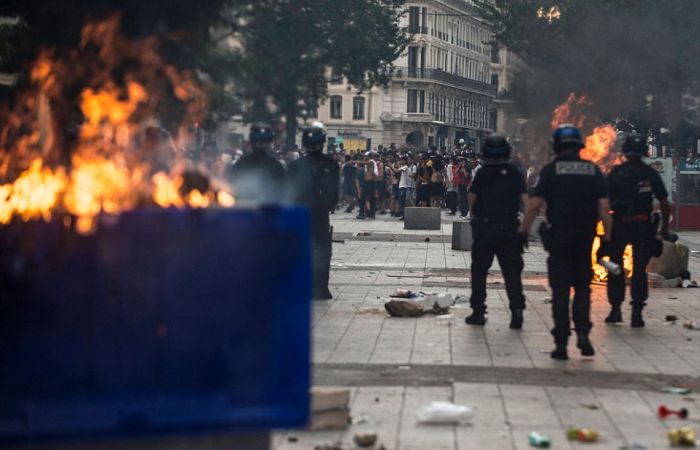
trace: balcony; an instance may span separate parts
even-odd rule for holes
[[[470,79],[457,75],[446,72],[440,69],[429,69],[400,67],[396,67],[394,73],[394,80],[424,80],[440,82],[494,97],[496,96],[498,90],[498,86]]]
[[[422,26],[417,26],[413,25],[408,27],[408,32],[412,34],[422,34],[427,35],[428,33],[428,27]]]

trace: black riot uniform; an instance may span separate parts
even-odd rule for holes
[[[238,204],[243,206],[277,204],[283,200],[286,172],[281,163],[268,153],[268,148],[275,138],[270,125],[259,123],[251,126],[249,140],[253,148],[252,152],[242,158],[227,170],[227,176],[231,184]]]
[[[553,298],[552,311],[554,323],[553,333],[556,348],[550,355],[555,359],[568,359],[567,345],[570,334],[569,305],[571,287],[575,291],[572,310],[572,317],[577,332],[578,346],[584,356],[593,356],[594,350],[588,338],[592,324],[590,320],[590,284],[592,280],[591,252],[599,213],[600,199],[607,199],[607,188],[603,174],[595,164],[580,159],[579,152],[584,146],[579,131],[571,125],[563,125],[554,132],[554,148],[557,155],[554,161],[543,168],[538,182],[532,194],[531,204],[535,204],[539,198],[547,204],[547,219],[551,228],[542,236],[545,249],[549,252],[548,265],[548,275]],[[524,222],[524,227],[531,223],[531,212],[529,207]]]
[[[320,123],[304,129],[302,142],[307,151],[305,156],[289,164],[289,193],[294,204],[309,206],[311,218],[313,258],[313,299],[332,299],[328,285],[332,251],[332,233],[329,220],[329,212],[335,209],[339,196],[340,173],[338,164],[330,157],[322,153],[323,146],[326,141],[326,131]]]
[[[626,162],[613,168],[608,177],[611,205],[613,211],[613,229],[612,242],[606,246],[602,246],[598,256],[608,255],[611,261],[622,266],[625,247],[631,244],[633,248],[633,271],[631,283],[632,313],[631,327],[644,327],[642,312],[648,297],[648,288],[646,268],[651,257],[659,255],[662,248],[661,241],[656,239],[657,225],[652,223],[653,202],[654,197],[664,203],[668,197],[668,193],[658,172],[643,162],[641,158],[646,155],[647,147],[644,137],[637,135],[629,135],[621,148],[626,156]],[[625,273],[616,274],[610,273],[607,286],[608,298],[612,308],[610,315],[606,319],[607,324],[622,322],[621,306],[625,296]],[[663,228],[667,227],[667,218],[665,218]]]
[[[518,231],[520,223],[518,215],[521,209],[521,201],[526,192],[525,179],[517,168],[509,161],[511,148],[506,139],[498,135],[493,135],[486,139],[482,152],[482,168],[478,171],[469,188],[473,217],[471,222],[473,237],[471,272],[472,290],[470,303],[473,313],[465,319],[466,324],[477,325],[485,324],[486,279],[494,258],[497,257],[503,274],[512,315],[510,327],[519,330],[522,326],[525,301],[521,277],[524,266],[523,257],[523,241]]]

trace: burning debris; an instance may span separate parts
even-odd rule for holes
[[[7,224],[14,220],[50,220],[57,216],[75,218],[76,229],[82,233],[91,233],[100,214],[118,214],[135,208],[148,206],[204,208],[214,204],[229,207],[235,203],[233,196],[210,181],[204,170],[188,166],[183,150],[189,138],[188,122],[201,121],[206,103],[206,93],[190,71],[180,71],[162,61],[157,40],[151,37],[133,42],[120,33],[120,17],[116,14],[106,20],[85,25],[82,31],[80,47],[64,56],[45,49],[32,66],[26,85],[13,106],[0,109],[0,189],[0,224]],[[167,121],[177,132],[173,138],[157,124]],[[174,110],[188,119],[177,125],[170,113]]]

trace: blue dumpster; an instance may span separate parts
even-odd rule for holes
[[[81,237],[57,223],[15,224],[0,230],[0,428],[0,442],[90,436],[135,436],[198,431],[254,431],[280,427],[304,427],[309,415],[311,267],[308,212],[303,209],[274,208],[257,210],[138,210],[104,221],[95,235]]]

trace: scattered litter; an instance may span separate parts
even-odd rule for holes
[[[700,327],[697,322],[689,321],[687,321],[683,323],[683,327],[690,330],[696,330],[700,329]]]
[[[410,301],[404,301],[392,300],[384,304],[384,306],[387,312],[393,317],[413,318],[422,316],[424,313],[423,307],[418,303]]]
[[[698,285],[697,281],[687,280],[689,279],[684,279],[681,284],[683,288],[696,288],[699,286]]]
[[[552,298],[545,298],[543,301],[544,304],[551,304],[553,302]]]
[[[690,389],[681,387],[669,386],[671,387],[664,387],[660,388],[660,391],[664,393],[680,395],[684,395],[689,394],[692,392]]]
[[[691,427],[684,427],[680,428],[673,428],[668,431],[668,436],[670,443],[674,446],[695,447],[697,438],[695,430]]]
[[[345,244],[345,240],[338,239],[334,239],[333,238],[332,243]]]
[[[668,407],[664,405],[660,405],[657,412],[660,419],[666,419],[671,416],[675,416],[681,419],[687,419],[689,413],[687,408],[683,408],[676,410],[672,410],[668,408]]]
[[[410,370],[410,366],[399,366],[398,369],[401,370]]]
[[[378,403],[380,402],[380,398],[379,397],[375,397],[374,401],[376,402],[374,403]]]
[[[376,432],[369,431],[365,432],[356,433],[353,438],[354,443],[359,447],[364,448],[371,447],[375,445],[377,441],[378,437]]]
[[[294,443],[298,442],[298,437],[294,436],[288,436],[287,438],[287,442]]]
[[[551,439],[538,433],[534,431],[529,433],[528,439],[531,446],[537,448],[551,448]]]
[[[679,320],[678,316],[674,315],[666,315],[665,318],[666,321],[669,322],[674,322],[678,320]]]
[[[394,298],[408,298],[406,299],[414,298],[418,296],[418,294],[412,291],[404,289],[397,288],[395,292],[391,297]]]
[[[453,314],[447,314],[445,315],[440,315],[436,316],[436,323],[439,325],[445,325],[450,326],[454,325],[455,321],[455,318]]]
[[[356,232],[358,233],[354,233],[353,236],[358,237],[367,237],[373,235],[369,232]]]
[[[361,425],[369,422],[369,416],[365,414],[363,414],[357,419],[353,418],[352,424],[355,425]]]
[[[679,297],[669,296],[668,299],[677,300],[678,298]]]
[[[540,349],[540,353],[545,354],[549,354],[550,352],[550,350],[544,349]]]
[[[314,447],[314,450],[344,450],[341,442],[333,442],[335,443],[328,444],[318,445]]]
[[[430,238],[428,237],[426,237],[425,240],[426,243],[430,242]]]
[[[574,440],[580,442],[597,442],[600,436],[599,432],[591,429],[583,428],[569,428],[567,431],[567,438],[570,440]]]
[[[677,288],[682,286],[682,280],[679,276],[675,278],[668,279],[661,281],[659,288]]]
[[[590,410],[598,410],[599,408],[599,406],[597,404],[593,403],[580,403],[580,406]]]
[[[449,402],[437,401],[431,403],[417,412],[417,417],[420,423],[441,424],[465,424],[471,422],[473,418],[472,409],[466,406],[456,405]]]

